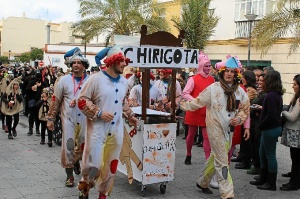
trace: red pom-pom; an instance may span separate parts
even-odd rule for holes
[[[158,71],[161,73],[167,73],[171,74],[172,73],[172,69],[159,69]]]
[[[113,65],[114,64],[121,64],[119,63],[125,61],[127,66],[128,64],[127,62],[131,61],[127,58],[125,59],[124,55],[120,52],[120,53],[110,56],[112,57],[107,58],[103,61],[106,65],[108,67]]]
[[[81,110],[83,110],[86,105],[86,100],[84,99],[78,100],[78,101],[77,105],[78,103],[78,108]]]

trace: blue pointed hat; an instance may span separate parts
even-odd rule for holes
[[[82,56],[81,51],[78,47],[76,47],[70,50],[65,53],[64,58],[66,61],[66,58],[71,57],[76,54],[77,55],[78,55]]]
[[[102,64],[101,61],[103,59],[106,57],[108,52],[112,47],[107,47],[103,49],[95,56],[95,61],[98,66],[100,66]]]
[[[83,57],[83,56],[80,49],[77,47],[74,48],[66,52],[64,56],[65,62],[65,64],[69,67],[70,67],[72,62],[74,61],[72,60],[78,59],[82,61],[83,62],[85,62],[85,67],[87,70],[89,66],[89,62],[87,58]]]
[[[112,46],[114,47],[107,47],[101,50],[95,57],[95,61],[98,66],[102,65],[101,64],[101,60],[105,58],[106,57],[108,58],[112,56],[113,55],[120,53],[124,54],[123,53],[122,50],[118,47],[116,46]]]
[[[238,59],[234,57],[231,57],[226,61],[225,66],[228,68],[233,68],[231,69],[239,68],[239,64],[237,63],[239,63]]]

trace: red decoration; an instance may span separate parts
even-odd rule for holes
[[[129,135],[132,139],[133,136],[137,134],[137,132],[135,128],[131,130],[129,134]]]
[[[81,145],[81,149],[83,152],[85,144],[86,143],[82,143]]]
[[[110,168],[112,174],[115,174],[117,170],[118,162],[119,161],[115,159],[111,161]]]
[[[172,70],[170,69],[159,69],[158,72],[163,73],[167,73],[171,74],[172,72]]]
[[[121,53],[117,53],[119,54],[116,54],[110,57],[105,59],[104,62],[105,63],[107,67],[112,66],[114,64],[121,64],[119,63],[124,61],[126,62],[126,66],[127,66],[130,60],[129,58],[125,58],[123,54]]]
[[[54,103],[56,99],[55,95],[52,95],[52,98],[51,98]]]
[[[78,100],[78,101],[77,105],[78,103],[78,108],[81,110],[83,110],[86,105],[86,100],[85,99],[82,99]]]

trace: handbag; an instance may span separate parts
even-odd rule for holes
[[[30,108],[32,108],[36,106],[36,104],[35,99],[31,99],[30,101],[29,99],[28,106]]]

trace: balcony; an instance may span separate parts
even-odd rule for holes
[[[250,21],[235,21],[236,25],[235,38],[248,38],[249,36]],[[254,26],[255,27],[256,23],[257,24],[259,20],[254,20],[252,26],[252,31]]]

